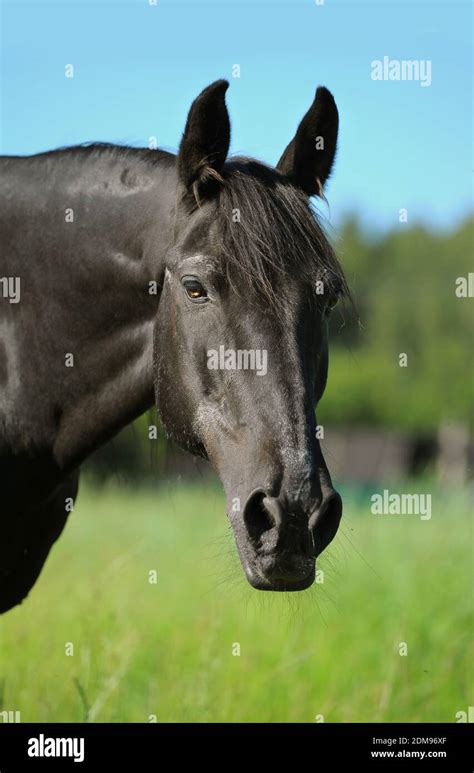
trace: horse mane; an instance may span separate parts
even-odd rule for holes
[[[250,158],[238,157],[226,162],[222,172],[224,183],[220,188],[217,210],[217,228],[219,236],[219,248],[223,253],[229,280],[236,289],[244,282],[248,291],[258,290],[273,306],[276,301],[275,288],[280,286],[286,276],[298,277],[311,288],[317,280],[323,280],[325,293],[351,298],[344,274],[333,249],[318,220],[316,212],[308,200],[307,196],[276,170]]]

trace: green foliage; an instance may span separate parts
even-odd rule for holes
[[[328,387],[321,406],[319,421],[343,425],[363,423],[418,431],[436,429],[442,420],[471,423],[474,378],[473,359],[474,299],[456,297],[456,279],[473,271],[472,250],[474,219],[469,220],[451,234],[434,234],[419,226],[408,227],[401,224],[396,231],[372,240],[363,234],[356,221],[352,219],[347,221],[341,232],[338,250],[352,289],[358,314],[347,304],[334,314],[331,323],[331,360]],[[399,367],[399,355],[407,354],[407,367]]]
[[[226,520],[223,494],[211,487],[164,486],[156,491],[131,491],[123,488],[83,489],[76,509],[30,596],[23,604],[2,617],[0,632],[0,683],[3,687],[3,709],[21,711],[21,722],[147,721],[154,714],[159,722],[314,722],[318,714],[327,722],[456,722],[456,712],[468,710],[473,671],[466,642],[472,629],[471,601],[466,584],[471,568],[469,545],[469,508],[461,493],[448,495],[418,480],[403,490],[430,491],[433,495],[432,520],[422,521],[416,516],[373,516],[370,511],[370,491],[344,491],[345,515],[339,534],[319,562],[325,581],[300,594],[267,594],[254,591],[246,584]],[[407,643],[407,656],[400,655],[399,646]],[[156,571],[156,583],[149,583],[150,571]],[[233,655],[234,644],[240,644],[240,656]]]

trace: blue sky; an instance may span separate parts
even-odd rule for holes
[[[185,2],[178,0],[131,0],[36,2],[1,0],[1,86],[0,145],[2,154],[28,154],[70,144],[95,140],[147,145],[149,136],[157,136],[159,147],[176,150],[191,101],[206,84],[225,76],[231,83],[227,98],[233,129],[231,152],[251,154],[274,165],[312,100],[316,86],[323,83],[335,94],[341,118],[339,151],[334,175],[326,190],[331,209],[322,211],[336,227],[347,212],[357,212],[369,229],[381,230],[398,225],[399,208],[407,208],[409,224],[420,220],[437,229],[455,226],[471,209],[472,62],[471,37],[471,7],[469,2],[387,2],[354,2],[300,0]],[[422,87],[419,82],[371,80],[371,61],[384,58],[432,61],[432,86]],[[74,64],[74,79],[65,78],[65,64]],[[232,65],[240,64],[240,78],[232,78]]]

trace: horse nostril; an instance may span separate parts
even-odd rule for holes
[[[258,490],[251,495],[247,501],[244,510],[244,520],[250,539],[255,542],[260,541],[263,535],[275,527],[275,522],[270,511],[266,508],[265,503],[267,496],[263,490]]]
[[[310,530],[313,535],[316,555],[322,552],[332,540],[337,532],[342,514],[342,500],[340,496],[336,491],[332,491],[328,496],[324,498],[319,508],[311,517],[309,523]]]

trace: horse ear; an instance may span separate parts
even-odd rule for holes
[[[316,195],[323,196],[323,187],[331,172],[336,151],[339,118],[335,101],[331,93],[325,87],[318,87],[313,103],[299,125],[295,136],[285,150],[277,165],[277,169],[283,174],[287,176],[309,196]]]
[[[192,190],[199,203],[199,196],[222,179],[220,174],[228,153],[230,142],[230,122],[225,100],[225,94],[229,85],[227,80],[219,80],[206,87],[194,101],[190,109],[180,146],[178,156],[178,171],[180,179],[188,192]]]

